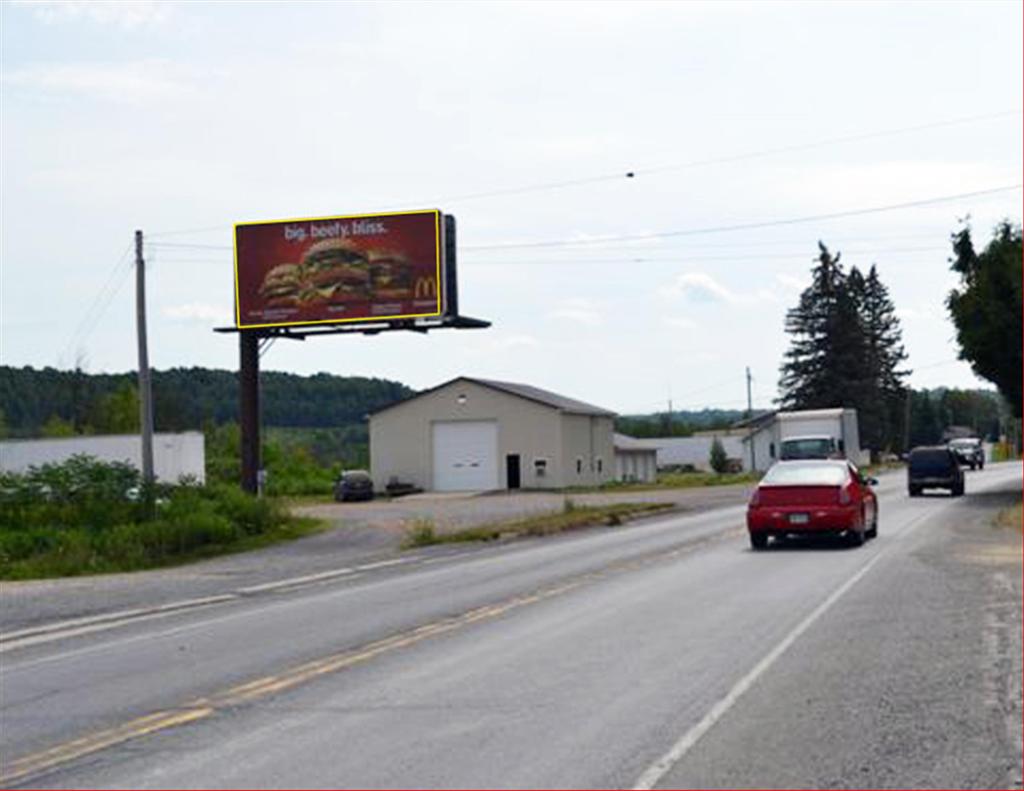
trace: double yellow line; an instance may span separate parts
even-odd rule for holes
[[[518,608],[560,595],[583,584],[583,578],[496,604],[474,609],[455,617],[444,619],[350,650],[341,652],[296,666],[280,674],[263,677],[233,687],[212,696],[193,700],[178,708],[155,712],[114,727],[100,731],[12,761],[0,775],[0,784],[6,786],[90,754],[157,732],[205,719],[224,709],[252,702],[270,695],[291,689],[320,677],[366,662],[376,657],[479,622],[496,618]]]
[[[258,700],[267,696],[288,690],[318,678],[368,661],[386,653],[415,645],[423,641],[481,622],[497,618],[517,609],[559,596],[615,572],[638,570],[655,562],[688,554],[709,543],[733,536],[735,530],[695,540],[675,549],[611,564],[603,569],[578,575],[565,582],[494,604],[484,606],[361,646],[298,665],[280,674],[261,677],[207,697],[195,699],[179,707],[152,713],[111,728],[99,731],[11,761],[0,772],[0,785],[5,786],[52,769],[87,755],[154,733],[208,718],[219,711]]]

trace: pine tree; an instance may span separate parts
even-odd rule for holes
[[[910,373],[899,368],[908,357],[902,344],[902,331],[887,289],[878,276],[877,266],[873,264],[866,279],[855,268],[850,272],[849,285],[856,298],[864,332],[866,369],[870,372],[871,380],[862,408],[861,441],[864,446],[879,450],[899,445],[898,433],[907,396],[905,378]]]
[[[714,437],[710,448],[709,459],[709,464],[715,473],[722,474],[728,470],[729,462],[724,446],[718,437]]]
[[[832,255],[824,244],[819,241],[818,264],[812,272],[812,284],[801,294],[798,306],[786,312],[786,331],[794,337],[781,369],[780,402],[783,409],[807,409],[857,405],[868,394],[870,379],[865,352],[865,337],[857,300],[848,287],[847,278],[840,265],[840,254]]]
[[[818,264],[813,271],[812,285],[801,294],[799,305],[787,313],[786,330],[794,337],[781,371],[781,406],[786,409],[852,407],[858,410],[861,445],[878,451],[898,444],[906,395],[904,379],[908,373],[899,368],[906,357],[899,325],[891,300],[873,265],[866,278],[855,265],[846,275],[839,264],[840,254],[832,256],[825,245],[819,241]]]

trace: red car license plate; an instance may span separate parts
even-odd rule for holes
[[[792,524],[807,524],[809,521],[809,515],[805,513],[794,513],[789,515],[789,522]]]

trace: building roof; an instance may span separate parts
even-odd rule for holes
[[[654,440],[648,439],[641,439],[618,433],[613,433],[613,439],[614,449],[618,451],[633,452],[649,452],[656,453],[659,446]]]
[[[615,413],[597,406],[570,398],[526,384],[461,376],[420,392],[410,397],[370,412],[373,416],[393,407],[409,402],[459,381],[466,381],[551,407],[565,413],[614,417]]]
[[[731,429],[736,429],[755,430],[766,424],[771,423],[775,418],[777,410],[768,410],[738,421],[732,424]]]

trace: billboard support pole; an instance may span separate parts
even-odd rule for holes
[[[258,476],[261,464],[260,455],[259,358],[259,336],[257,332],[242,330],[239,334],[240,353],[239,370],[241,469],[241,486],[243,490],[254,495],[258,493]]]
[[[140,410],[141,456],[143,480],[145,484],[152,484],[154,480],[153,441],[153,416],[151,380],[148,357],[145,288],[145,267],[143,253],[143,231],[135,230],[136,297],[136,310],[138,357],[138,375]]]

